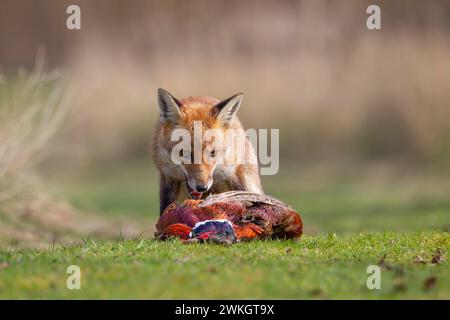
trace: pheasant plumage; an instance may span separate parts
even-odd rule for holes
[[[184,241],[193,241],[206,240],[219,243],[231,243],[241,240],[276,238],[288,239],[301,237],[303,230],[303,225],[300,215],[289,206],[272,197],[240,191],[232,191],[210,196],[204,200],[186,200],[180,205],[173,203],[166,208],[157,223],[155,236],[159,239],[165,239],[176,236]]]

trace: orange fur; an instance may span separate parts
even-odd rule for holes
[[[208,191],[200,193],[204,199],[209,193],[219,193],[232,190],[244,190],[263,194],[259,176],[259,169],[257,164],[245,164],[235,163],[217,164],[214,158],[204,158],[213,147],[213,142],[201,140],[203,163],[188,163],[177,165],[171,161],[170,155],[173,147],[177,145],[180,141],[172,141],[171,136],[174,130],[178,128],[186,129],[190,133],[192,147],[194,143],[194,122],[201,121],[202,133],[209,129],[218,129],[222,136],[222,141],[226,141],[225,137],[227,129],[233,129],[245,134],[239,119],[234,115],[230,121],[223,121],[218,115],[222,109],[217,107],[221,102],[214,98],[204,96],[190,97],[178,100],[170,96],[176,101],[179,114],[176,121],[165,119],[163,113],[157,124],[152,144],[153,158],[161,174],[160,185],[160,214],[167,205],[174,201],[180,202],[189,197],[189,193],[198,185],[208,186]],[[256,157],[250,141],[246,138],[244,159],[249,163],[249,156]],[[220,151],[237,152],[237,148],[231,151],[225,143],[225,149]],[[232,158],[235,162],[239,157],[235,154]]]

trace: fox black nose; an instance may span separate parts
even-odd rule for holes
[[[197,184],[196,187],[197,192],[203,192],[207,191],[208,187],[206,185],[202,184]]]

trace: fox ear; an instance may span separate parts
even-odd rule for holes
[[[167,91],[163,89],[159,88],[158,91],[158,102],[160,110],[161,116],[162,118],[167,120],[173,123],[175,123],[180,119],[181,115],[180,106],[181,108],[181,102],[174,97]]]
[[[226,123],[230,122],[233,118],[239,108],[242,101],[244,95],[242,93],[238,93],[222,101],[215,105],[216,111],[216,116],[221,122]]]

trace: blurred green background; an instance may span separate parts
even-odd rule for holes
[[[154,222],[158,215],[158,177],[148,152],[152,133],[157,118],[156,89],[161,86],[179,97],[206,95],[221,99],[238,92],[245,92],[245,100],[238,115],[246,128],[280,128],[280,171],[278,175],[263,177],[263,185],[267,193],[293,205],[304,217],[307,232],[353,233],[372,230],[449,230],[450,219],[450,3],[446,1],[376,1],[382,9],[382,30],[371,31],[366,28],[366,9],[371,1],[142,1],[68,1],[62,0],[20,1],[3,0],[0,13],[1,137],[8,147],[0,150],[4,170],[0,172],[0,194],[14,194],[0,201],[0,232],[2,241],[9,245],[47,243],[77,238],[77,234],[115,235],[119,234],[152,236]],[[44,110],[51,100],[53,108],[45,114],[55,114],[62,104],[47,97],[61,84],[69,102],[64,119],[57,122],[59,128],[50,138],[44,121],[19,142],[17,132],[5,130],[17,117],[15,104],[26,108],[41,100]],[[82,30],[69,30],[64,27],[69,3],[81,6]],[[13,125],[21,132],[37,121],[33,119]],[[45,74],[45,79],[32,79],[35,74]]]

